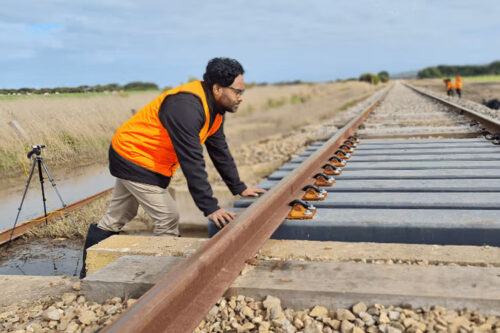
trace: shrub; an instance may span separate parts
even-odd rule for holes
[[[379,77],[376,75],[372,73],[364,73],[359,77],[359,81],[367,82],[375,85],[379,83],[380,81]]]
[[[386,71],[382,71],[378,73],[378,76],[381,82],[384,83],[389,81],[389,73]]]

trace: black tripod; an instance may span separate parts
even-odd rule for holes
[[[11,242],[14,231],[17,224],[20,213],[32,178],[34,173],[35,167],[38,166],[39,180],[40,180],[42,196],[44,210],[45,222],[48,223],[47,219],[48,215],[47,216],[46,200],[44,188],[44,178],[42,172],[42,166],[45,171],[66,212],[70,218],[74,228],[78,231],[77,227],[72,217],[69,213],[68,209],[56,187],[56,185],[48,170],[46,164],[41,156],[41,151],[46,145],[34,145],[32,150],[27,154],[27,158],[29,159],[34,155],[33,163],[30,174],[28,178],[26,186],[24,192],[18,211],[15,222],[10,235],[9,242]]]

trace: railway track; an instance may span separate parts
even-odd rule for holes
[[[252,258],[269,238],[363,242],[472,245],[485,244],[499,247],[500,231],[500,172],[497,167],[500,156],[500,147],[491,141],[477,135],[478,131],[500,132],[500,123],[473,112],[474,121],[471,125],[470,110],[448,104],[397,83],[390,91],[383,91],[369,107],[348,123],[328,141],[314,144],[271,176],[261,186],[270,190],[257,200],[238,200],[234,207],[241,212],[235,221],[219,231],[210,223],[209,230],[213,237],[187,258],[177,265],[112,324],[104,328],[103,332],[191,332],[217,300],[239,275],[248,259]]]

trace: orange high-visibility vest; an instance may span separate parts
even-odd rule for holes
[[[208,137],[212,135],[220,128],[223,119],[223,115],[217,114],[212,126],[209,130],[210,117],[207,99],[201,81],[195,81],[180,86],[165,92],[148,104],[122,125],[115,133],[111,143],[114,150],[122,157],[138,165],[168,177],[173,177],[178,166],[178,160],[171,140],[167,131],[163,126],[159,118],[159,110],[162,103],[167,96],[173,95],[181,92],[186,93],[190,93],[198,97],[202,103],[206,119],[205,123],[199,133],[200,140],[200,144],[204,144]]]
[[[457,76],[455,82],[456,80],[455,85],[455,89],[462,89],[462,81],[461,77]]]
[[[455,88],[455,86],[453,82],[451,81],[447,81],[447,88],[446,86],[447,91],[452,90],[456,89]]]

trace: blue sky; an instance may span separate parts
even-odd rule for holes
[[[435,64],[476,64],[487,63],[500,58],[500,1],[416,1],[389,1],[375,0],[349,1],[319,0],[315,1],[271,0],[192,1],[126,0],[47,0],[43,1],[3,0],[0,11],[0,88],[73,86],[142,81],[154,82],[161,86],[176,85],[192,77],[201,77],[208,60],[216,56],[226,56],[238,59],[246,69],[245,81],[272,82],[288,80],[323,81],[359,76],[362,72],[386,70],[392,73],[418,69]]]

